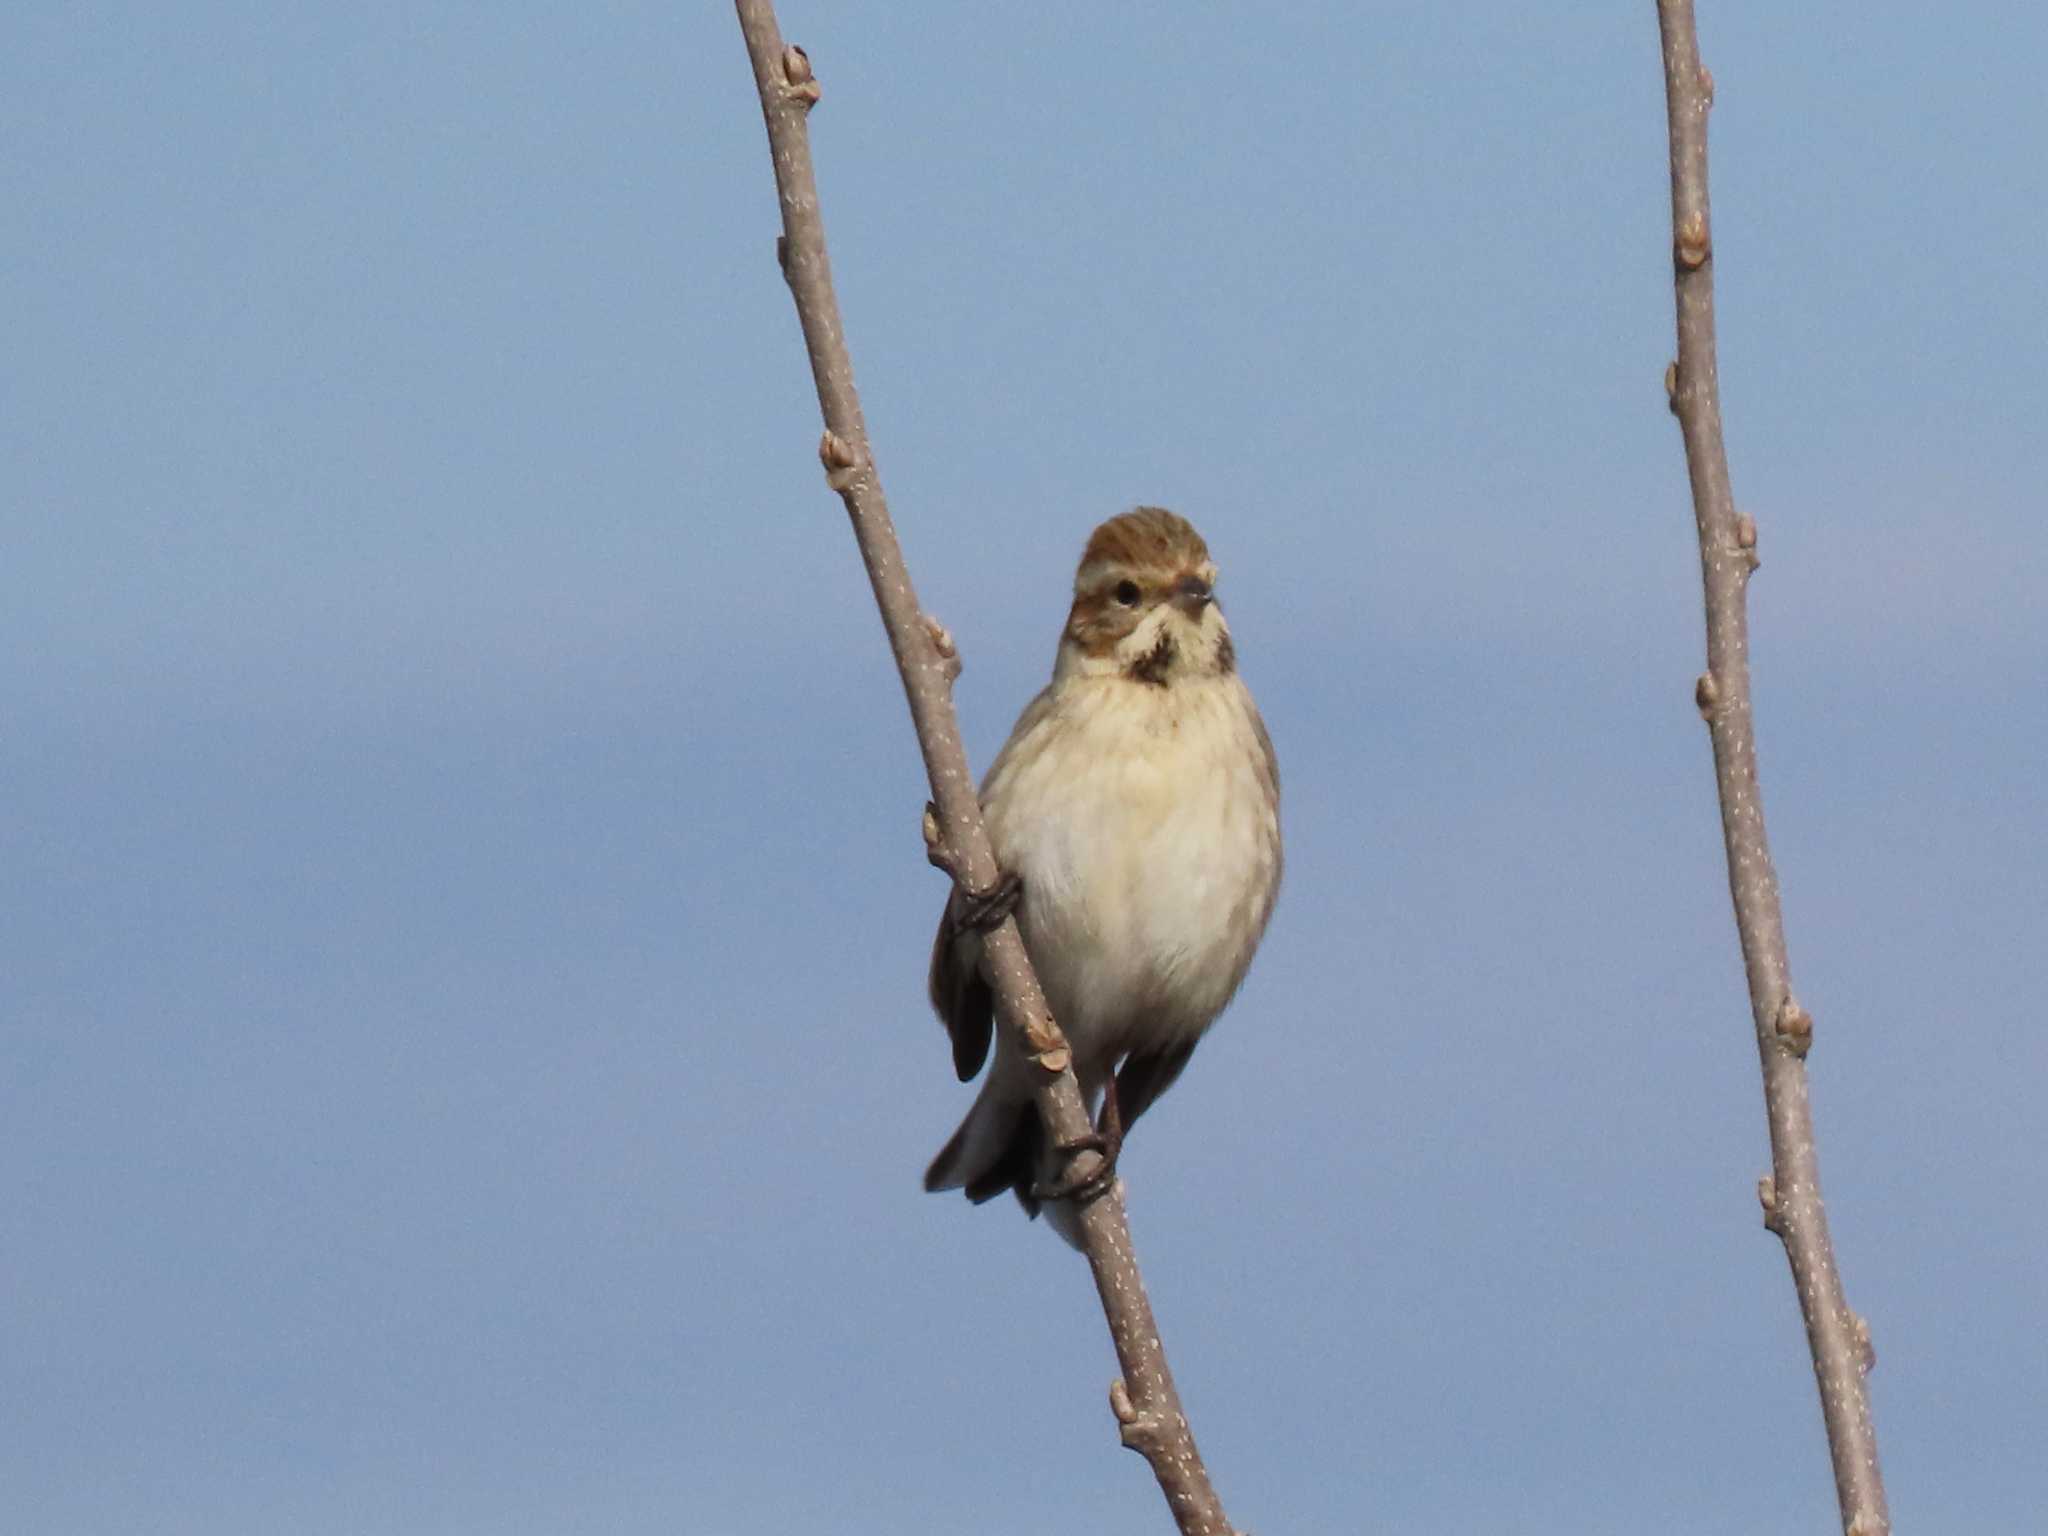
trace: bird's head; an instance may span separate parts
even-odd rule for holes
[[[1072,606],[1062,638],[1056,675],[1119,676],[1141,685],[1166,687],[1186,678],[1226,676],[1235,669],[1234,647],[1214,592],[1218,572],[1200,535],[1186,520],[1163,508],[1141,507],[1108,520],[1093,532],[1077,569]]]

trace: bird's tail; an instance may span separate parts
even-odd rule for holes
[[[978,1205],[1012,1189],[1029,1215],[1037,1217],[1041,1204],[1031,1193],[1039,1177],[1046,1138],[1035,1104],[1028,1097],[1020,1101],[998,1092],[994,1073],[968,1114],[925,1172],[924,1185],[929,1192],[960,1188]]]

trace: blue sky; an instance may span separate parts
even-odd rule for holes
[[[0,22],[0,283],[10,321],[0,361],[0,1167],[0,1509],[35,1533],[1007,1532],[1164,1528],[1149,1477],[1112,1437],[1109,1348],[1080,1264],[1012,1210],[922,1195],[917,1174],[966,1104],[921,987],[942,881],[922,861],[915,745],[842,515],[816,471],[816,408],[772,252],[776,206],[744,52],[724,6],[23,6]],[[1093,523],[1139,500],[1170,504],[1202,527],[1287,779],[1288,885],[1251,982],[1126,1156],[1134,1230],[1184,1396],[1234,1519],[1259,1531],[1807,1532],[1829,1528],[1833,1497],[1787,1272],[1755,1208],[1763,1119],[1693,685],[1702,646],[1683,458],[1660,391],[1671,327],[1661,82],[1653,7],[805,7],[782,8],[825,84],[813,131],[841,297],[884,481],[924,600],[959,636],[968,749],[984,763],[1049,667],[1073,560]],[[1762,529],[1752,601],[1763,771],[1812,1063],[1829,1208],[1854,1301],[1876,1332],[1878,1425],[1900,1528],[2035,1529],[2048,1194],[2043,1175],[2048,570],[2040,11],[1707,3],[1723,385],[1738,501]]]

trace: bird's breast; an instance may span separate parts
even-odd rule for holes
[[[1234,676],[1157,689],[1117,680],[1088,680],[1058,687],[1029,711],[990,775],[983,798],[998,856],[1024,879],[1023,933],[1049,1001],[1083,1062],[1101,1071],[1128,1049],[1169,1045],[1205,1030],[1241,982],[1270,912],[1281,868],[1276,788],[1251,697]]]

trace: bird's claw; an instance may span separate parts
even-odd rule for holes
[[[1022,894],[1022,880],[1014,871],[1000,871],[993,885],[982,889],[971,884],[963,868],[963,861],[944,837],[936,804],[927,802],[922,829],[929,862],[952,878],[956,892],[947,921],[954,934],[970,931],[985,934],[993,931],[1012,915]]]
[[[1121,1139],[1091,1132],[1083,1136],[1055,1144],[1055,1149],[1068,1160],[1060,1176],[1054,1180],[1034,1183],[1030,1191],[1031,1199],[1040,1202],[1066,1201],[1084,1206],[1105,1195],[1114,1184]],[[1096,1152],[1099,1160],[1085,1176],[1070,1173],[1072,1160],[1083,1152]]]
[[[957,902],[952,921],[956,931],[971,931],[986,934],[998,927],[1014,913],[1023,890],[1021,877],[1012,871],[1003,871],[991,887],[976,890],[963,881],[956,884]]]

